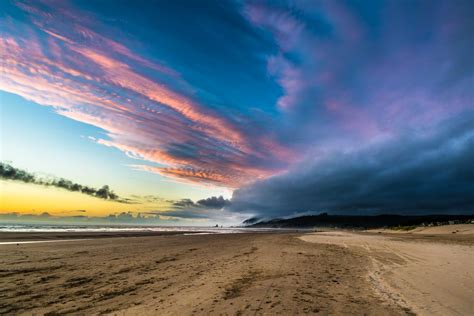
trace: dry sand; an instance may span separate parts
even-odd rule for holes
[[[329,232],[306,235],[300,238],[310,242],[339,245],[364,256],[372,261],[372,267],[369,276],[369,280],[383,298],[396,304],[409,308],[416,313],[422,315],[474,315],[474,260],[473,231],[474,225],[454,225],[438,227],[421,228],[411,232],[386,234],[360,234],[345,232]]]
[[[386,233],[409,234],[438,235],[447,235],[451,234],[464,235],[474,235],[474,224],[456,224],[454,225],[448,225],[429,227],[417,227],[411,230],[406,231],[402,230],[378,229],[370,230],[367,232],[379,233],[377,232]]]
[[[126,238],[93,234],[74,234],[74,238],[89,239],[64,242],[0,245],[0,315],[21,314],[50,314],[187,315],[191,314],[244,315],[342,314],[347,315],[405,315],[418,308],[413,302],[427,302],[427,298],[444,303],[431,302],[435,312],[452,305],[453,309],[443,309],[449,314],[472,312],[472,298],[469,308],[467,296],[472,294],[472,274],[464,261],[472,259],[472,248],[461,247],[455,239],[446,244],[432,244],[425,241],[396,241],[379,235],[338,233],[307,235],[302,238],[316,243],[301,241],[301,234],[283,233],[245,234],[139,236]],[[47,240],[64,239],[64,234],[0,234],[0,241],[43,239]],[[454,291],[450,294],[438,286],[440,282]],[[418,284],[428,276],[430,281],[426,287]],[[400,295],[400,288],[402,293],[413,293],[413,298]],[[406,292],[407,284],[415,284],[410,292]],[[438,270],[444,273],[432,278]],[[421,289],[429,292],[416,292]]]
[[[48,313],[141,315],[148,314],[171,315],[206,314],[250,315],[275,314],[287,315],[300,314],[400,315],[408,313],[392,302],[384,301],[369,284],[366,277],[371,264],[368,258],[340,246],[308,243],[297,238],[302,234],[247,234],[198,235],[177,235],[96,239],[84,241],[11,245],[0,245],[0,314],[43,314]],[[95,238],[81,234],[81,238]]]

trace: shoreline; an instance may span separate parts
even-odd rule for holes
[[[82,232],[72,231],[70,232],[0,232],[0,242],[33,241],[67,239],[73,240],[78,239],[91,239],[114,238],[137,237],[151,237],[166,236],[179,235],[185,233],[194,233],[191,231],[135,231],[129,232],[125,231],[117,232]]]
[[[151,237],[185,235],[187,236],[196,235],[213,235],[236,234],[264,234],[271,233],[275,234],[296,233],[305,233],[312,232],[315,230],[299,229],[258,229],[232,228],[219,230],[207,229],[204,228],[200,230],[195,229],[191,230],[177,230],[161,231],[139,230],[129,231],[125,230],[121,231],[49,231],[16,232],[12,231],[5,232],[0,231],[0,242],[31,241],[51,240],[64,239],[64,240],[71,239],[91,239],[114,238],[143,237]]]
[[[14,241],[4,242],[0,242],[0,246],[3,245],[14,245],[29,244],[46,243],[65,242],[78,241],[82,241],[93,240],[91,239],[56,239],[52,240],[39,240],[19,241]]]

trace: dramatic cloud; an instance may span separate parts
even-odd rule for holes
[[[284,175],[273,177],[235,191],[233,196],[231,210],[266,218],[326,212],[332,214],[368,214],[393,213],[397,214],[474,213],[474,111],[460,117],[443,122],[436,133],[430,136],[408,133],[399,138],[359,150],[346,152],[336,152],[315,162],[309,161],[296,167]]]
[[[161,164],[153,167],[138,164],[135,168],[193,182],[234,187],[253,179],[267,176],[286,167],[295,155],[280,145],[271,134],[258,136],[249,134],[246,117],[232,118],[227,116],[225,106],[221,111],[213,105],[200,102],[187,82],[183,80],[180,74],[159,62],[145,59],[128,48],[134,46],[134,41],[121,36],[121,43],[109,38],[115,35],[113,30],[104,26],[91,15],[86,15],[77,8],[64,2],[41,1],[35,4],[20,1],[14,6],[7,7],[7,14],[1,17],[0,56],[2,60],[0,89],[16,94],[42,105],[53,107],[58,114],[101,128],[107,132],[108,139],[97,139],[99,144],[120,149],[131,157]]]
[[[86,186],[61,178],[54,178],[44,179],[24,170],[16,168],[6,163],[0,162],[0,179],[9,180],[20,181],[37,185],[50,186],[67,190],[73,192],[77,192],[89,195],[95,197],[107,200],[111,200],[122,203],[129,203],[129,199],[123,199],[118,196],[110,189],[108,185],[105,185],[99,189],[97,189]]]
[[[357,1],[296,1],[287,2],[251,1],[243,5],[243,13],[251,23],[273,38],[278,48],[267,59],[268,72],[282,87],[283,93],[276,103],[285,114],[285,124],[281,125],[282,136],[288,144],[304,142],[306,150],[316,143],[320,150],[342,146],[352,146],[386,135],[396,134],[408,126],[415,128],[433,128],[440,120],[470,108],[474,97],[472,86],[474,78],[474,42],[473,1],[381,1],[377,2]],[[291,134],[285,127],[291,128]]]
[[[137,161],[127,163],[130,168],[158,174],[182,182],[236,189],[232,202],[219,198],[171,202],[170,212],[194,218],[227,215],[229,210],[262,216],[277,216],[308,212],[468,212],[472,205],[467,192],[472,191],[472,173],[467,162],[472,156],[472,139],[468,125],[472,123],[474,68],[474,2],[469,0],[443,1],[240,1],[230,2],[150,1],[136,5],[126,1],[104,6],[96,3],[39,0],[4,2],[0,19],[0,89],[53,109],[59,115],[97,127],[102,134],[92,139],[98,144],[118,149]]]

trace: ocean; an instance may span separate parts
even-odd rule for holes
[[[0,232],[148,232],[180,232],[194,234],[212,234],[227,233],[260,232],[272,230],[267,228],[255,228],[257,229],[241,227],[214,227],[192,226],[142,226],[120,225],[72,225],[52,224],[34,223],[36,224],[0,223]]]

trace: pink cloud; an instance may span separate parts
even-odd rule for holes
[[[183,83],[181,76],[171,68],[144,58],[120,43],[97,33],[88,26],[92,23],[88,17],[81,17],[60,6],[57,10],[46,13],[30,5],[20,5],[25,10],[31,13],[34,26],[13,23],[5,29],[6,36],[0,39],[0,57],[2,61],[0,80],[0,89],[15,94],[42,105],[54,107],[57,113],[71,119],[95,126],[105,131],[109,139],[95,139],[98,144],[119,149],[131,157],[157,163],[160,167],[135,167],[143,170],[186,181],[233,187],[278,172],[280,168],[253,165],[255,159],[262,161],[269,159],[280,161],[280,165],[286,164],[295,157],[275,140],[265,135],[250,138],[245,132],[245,126],[240,126],[194,99],[192,94],[175,91],[167,84],[140,73],[140,69],[150,69],[158,73],[169,82]],[[181,155],[179,144],[190,144],[194,151],[189,155]],[[54,17],[59,13],[69,18],[68,23]]]

